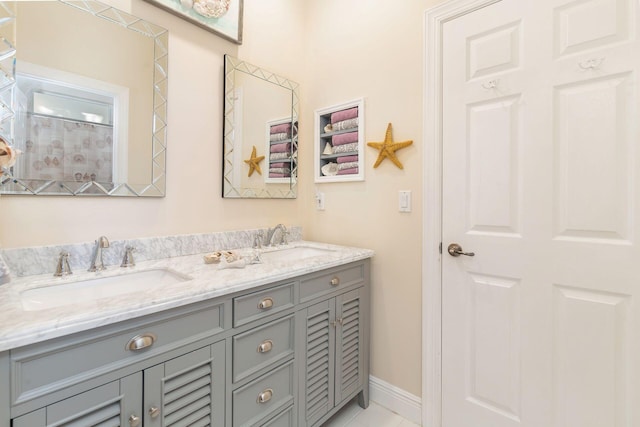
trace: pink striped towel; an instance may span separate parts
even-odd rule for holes
[[[357,131],[355,132],[350,132],[332,136],[332,142],[333,146],[346,144],[356,142],[358,141],[358,133]]]
[[[331,114],[331,123],[335,123],[341,121],[342,121],[353,118],[358,117],[358,107],[354,107],[352,108],[335,112]]]
[[[289,133],[291,129],[291,123],[282,123],[284,124],[275,125],[270,127],[270,132],[271,134],[284,133]]]
[[[272,168],[282,168],[289,167],[291,166],[289,162],[279,162],[275,163],[271,163],[270,166]]]
[[[337,159],[337,163],[339,164],[342,163],[357,162],[358,160],[358,155],[351,155],[349,156],[338,157]]]
[[[272,153],[276,153],[289,152],[291,149],[291,144],[289,143],[283,143],[279,144],[274,144],[270,146],[270,152]]]
[[[347,169],[339,170],[337,174],[340,175],[358,174],[358,168],[356,167],[357,168],[353,168]]]

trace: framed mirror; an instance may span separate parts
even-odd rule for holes
[[[0,194],[108,196],[165,196],[168,33],[166,29],[94,0],[80,2],[71,0],[37,1],[0,1],[0,35],[15,47],[15,69],[4,73],[9,81],[13,79],[11,90],[11,119],[2,124],[2,135],[15,148],[21,151],[14,166],[4,169],[0,181]]]
[[[225,55],[223,155],[223,184],[222,193],[224,198],[297,198],[298,147],[298,121],[299,85],[295,82],[259,67],[233,57]]]

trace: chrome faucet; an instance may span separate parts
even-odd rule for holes
[[[125,248],[125,253],[122,260],[121,267],[131,267],[135,266],[135,262],[133,256],[133,252],[135,252],[135,247],[127,245]]]
[[[63,251],[59,253],[59,257],[54,275],[54,276],[59,277],[72,274],[72,271],[69,264],[69,259],[70,253]]]
[[[280,244],[287,244],[286,236],[289,233],[286,227],[282,224],[277,224],[273,229],[269,228],[266,239],[266,246],[273,246],[274,244],[273,240],[274,236],[279,229],[281,233],[280,236]]]
[[[263,230],[259,230],[254,236],[253,247],[253,249],[262,249],[262,247],[264,239],[264,232]]]
[[[110,245],[108,240],[105,236],[101,236],[95,242],[96,244],[91,263],[88,271],[93,272],[103,270],[106,268],[103,262],[102,253],[104,248],[109,248]]]

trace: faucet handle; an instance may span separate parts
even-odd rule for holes
[[[136,248],[132,246],[127,245],[125,248],[125,252],[122,260],[121,267],[131,267],[135,266],[135,262],[133,256],[133,252],[135,252]]]
[[[261,249],[263,244],[264,236],[264,231],[262,230],[258,230],[254,236],[253,248],[256,249]]]
[[[54,275],[56,277],[61,277],[67,275],[73,274],[69,262],[69,256],[70,256],[69,252],[63,251],[59,253],[59,257]]]

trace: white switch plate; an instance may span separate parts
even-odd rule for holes
[[[325,210],[325,197],[324,193],[320,192],[316,192],[316,209],[319,210]]]
[[[409,190],[402,190],[400,191],[399,192],[399,211],[402,212],[411,212],[411,191]]]

